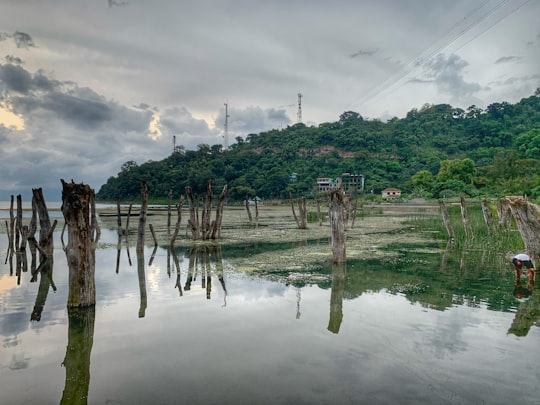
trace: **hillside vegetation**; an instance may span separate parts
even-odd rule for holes
[[[248,135],[245,140],[239,137],[229,149],[223,150],[221,145],[200,145],[193,151],[178,147],[171,155],[160,161],[149,161],[141,164],[131,161],[125,162],[117,176],[110,177],[97,194],[99,201],[136,199],[140,197],[139,181],[146,180],[152,199],[165,198],[171,189],[175,198],[183,194],[186,186],[191,186],[196,193],[205,192],[208,180],[212,180],[216,191],[228,184],[230,199],[242,200],[247,195],[266,199],[288,197],[290,192],[295,196],[313,197],[317,177],[337,177],[346,172],[365,175],[365,193],[378,193],[386,187],[398,187],[406,194],[428,198],[459,195],[476,196],[499,196],[514,194],[540,197],[540,88],[535,94],[516,103],[494,103],[483,109],[471,106],[465,110],[445,104],[424,106],[420,109],[413,109],[402,119],[394,118],[385,123],[375,119],[364,119],[360,114],[350,111],[342,113],[337,122],[308,127],[303,124],[296,124],[283,129]]]

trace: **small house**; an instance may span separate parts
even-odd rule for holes
[[[381,191],[383,201],[384,200],[393,200],[397,198],[401,197],[401,190],[396,188],[387,188]]]

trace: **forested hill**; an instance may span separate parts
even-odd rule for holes
[[[131,161],[125,163],[116,177],[110,177],[96,195],[99,201],[136,200],[140,197],[140,180],[146,180],[151,198],[166,197],[170,188],[176,200],[183,192],[186,186],[191,186],[196,193],[205,192],[208,180],[212,180],[216,191],[228,184],[229,198],[241,200],[247,195],[260,197],[264,199],[289,197],[289,191],[295,196],[313,197],[317,177],[335,178],[346,172],[365,175],[366,192],[378,192],[385,187],[398,187],[405,193],[428,197],[434,197],[465,194],[470,196],[485,195],[526,194],[533,197],[540,197],[540,88],[534,95],[514,104],[504,102],[491,104],[484,110],[472,106],[465,110],[447,105],[426,105],[420,109],[413,109],[402,119],[394,118],[387,122],[363,118],[356,112],[344,112],[336,123],[323,123],[316,127],[296,124],[283,129],[248,135],[244,141],[240,136],[228,150],[222,150],[221,145],[199,145],[197,151],[183,150],[180,146],[168,157],[160,161],[151,161],[141,164]]]

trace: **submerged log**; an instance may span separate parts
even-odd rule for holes
[[[91,201],[94,191],[86,184],[67,183],[61,180],[63,186],[62,197],[62,210],[68,230],[68,243],[65,249],[69,270],[69,284],[68,307],[85,307],[95,305],[95,259],[92,246],[92,229],[90,213],[91,209]]]
[[[330,192],[329,214],[332,233],[331,237],[333,257],[333,263],[346,263],[345,230],[345,206],[342,192],[338,190]]]

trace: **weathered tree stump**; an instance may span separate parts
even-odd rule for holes
[[[69,284],[68,307],[85,307],[95,305],[95,259],[92,244],[91,202],[95,191],[85,184],[67,183],[61,180],[63,186],[62,197],[62,210],[68,230],[68,243],[65,249],[69,270]]]
[[[253,220],[251,212],[249,205],[249,197],[250,196],[246,195],[244,203],[248,217],[250,225],[254,224],[253,223]]]
[[[169,246],[171,251],[173,250],[175,242],[181,226],[182,210],[183,205],[184,201],[184,197],[182,195],[176,208],[177,210],[177,220],[173,234],[170,240]]]
[[[338,190],[330,192],[329,214],[332,233],[331,239],[332,243],[333,261],[335,263],[346,263],[345,228],[345,206],[342,192]]]
[[[33,198],[35,202],[40,224],[40,228],[39,241],[40,252],[46,252],[47,255],[52,255],[54,250],[53,237],[53,232],[56,225],[56,220],[53,226],[51,226],[50,218],[49,216],[47,207],[43,196],[42,189],[38,188],[32,190],[33,194]]]
[[[290,194],[290,198],[293,215],[297,224],[298,229],[307,229],[307,199],[304,197],[298,199],[299,215],[298,217],[295,210],[294,199],[292,198],[292,194]]]
[[[216,208],[216,215],[214,223],[212,228],[211,239],[220,238],[220,234],[222,225],[223,212],[226,201],[227,193],[227,185],[224,186],[221,192],[218,200],[218,204]],[[258,210],[257,212],[257,222],[258,220]]]

